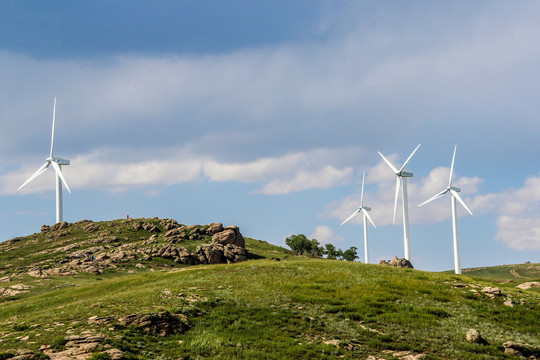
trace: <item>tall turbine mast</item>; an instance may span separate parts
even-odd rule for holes
[[[341,224],[341,226],[357,215],[361,212],[363,216],[364,232],[364,242],[365,264],[369,263],[369,255],[368,236],[368,232],[367,228],[368,226],[367,221],[368,219],[375,228],[376,227],[370,216],[368,212],[372,209],[363,204],[364,193],[365,173],[364,171],[363,176],[361,195],[361,203],[358,209],[354,212],[345,220]]]
[[[51,144],[50,154],[45,163],[18,188],[19,191],[20,189],[46,171],[51,164],[54,169],[56,176],[56,223],[63,221],[63,207],[62,184],[66,186],[67,190],[71,193],[70,189],[62,173],[61,166],[70,164],[70,161],[62,158],[54,157],[53,153],[54,151],[55,119],[56,109],[56,96],[54,99]]]
[[[394,207],[393,218],[393,222],[395,225],[395,219],[400,186],[401,182],[403,183],[402,192],[403,219],[404,235],[404,258],[410,261],[410,238],[409,225],[408,204],[407,181],[407,177],[413,177],[413,173],[411,172],[404,171],[404,169],[421,144],[419,144],[410,155],[399,170],[379,151],[379,154],[396,176],[396,185]]]
[[[452,186],[452,181],[455,157],[457,148],[457,144],[454,149],[454,150],[448,184],[447,188],[435,195],[418,206],[419,207],[443,196],[447,193],[451,194],[452,223],[453,235],[454,259],[455,274],[461,274],[461,268],[459,246],[458,234],[457,221],[457,217],[456,200],[472,215],[473,215],[470,209],[466,205],[458,193],[462,190],[459,188]]]

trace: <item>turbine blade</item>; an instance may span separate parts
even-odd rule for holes
[[[360,201],[361,206],[363,206],[363,202],[364,190],[365,176],[365,172],[364,170],[363,177],[362,185],[361,194],[361,203]]]
[[[360,211],[360,209],[358,209],[350,215],[347,219],[343,221],[340,225],[343,225],[344,224],[357,215]]]
[[[55,169],[56,173],[60,178],[63,183],[66,187],[69,192],[71,193],[70,189],[63,175],[60,167],[56,162],[52,161],[53,168]]]
[[[50,162],[47,162],[44,164],[20,186],[17,190],[19,190],[33,180],[44,172],[45,172],[48,167],[50,164]]]
[[[395,220],[397,207],[398,198],[399,194],[400,184],[400,178],[398,175],[396,178],[396,183],[395,200],[394,205],[393,220],[393,224],[395,224]]]
[[[455,147],[452,160],[450,173],[449,178],[449,183],[448,187],[451,187],[451,185],[453,173],[454,164],[457,147],[457,145],[455,145]]]
[[[362,208],[363,215],[364,214],[365,214],[367,218],[376,229],[376,226],[370,216],[368,212],[367,210],[366,212],[366,210]]]
[[[380,151],[378,153],[394,173],[399,173],[399,171],[391,164],[389,160],[384,157]]]
[[[402,166],[399,171],[401,172],[405,167],[415,153],[417,151],[421,144],[420,143],[410,155]]]
[[[428,203],[445,195],[448,191],[448,189],[445,189],[427,200],[419,205],[417,206],[419,207],[424,205]]]
[[[52,133],[51,144],[50,156],[51,158],[53,157],[54,143],[55,125],[55,120],[56,102],[56,97],[54,98],[53,115]]]
[[[461,204],[472,216],[473,214],[469,208],[466,205],[457,192],[451,189],[450,191],[451,193]]]

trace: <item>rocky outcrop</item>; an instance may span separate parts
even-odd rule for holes
[[[532,282],[527,282],[517,285],[517,287],[523,290],[527,290],[532,288],[535,287],[540,287],[540,282],[534,281]]]
[[[206,225],[181,225],[174,219],[125,219],[96,223],[90,220],[82,220],[75,223],[62,222],[51,226],[43,225],[41,234],[34,234],[32,239],[16,238],[0,243],[0,251],[12,251],[22,246],[31,246],[38,243],[50,243],[50,247],[44,246],[34,255],[42,255],[47,259],[18,270],[36,278],[47,278],[51,276],[67,276],[81,273],[102,274],[105,269],[116,268],[118,264],[135,265],[135,262],[150,261],[157,257],[170,260],[183,265],[233,263],[247,260],[245,241],[237,226],[224,227],[222,223],[213,223]],[[186,242],[186,246],[179,246],[181,242]],[[12,293],[10,289],[6,294]]]
[[[118,321],[125,326],[134,326],[141,329],[146,333],[163,337],[174,334],[186,332],[188,325],[187,318],[183,315],[179,315],[166,312],[161,313],[141,314],[134,314],[119,318]]]
[[[510,355],[528,358],[536,359],[535,352],[537,356],[540,349],[531,346],[527,344],[523,344],[513,341],[509,341],[504,343],[503,342],[504,353]]]
[[[401,259],[396,256],[391,260],[380,260],[379,264],[384,265],[395,267],[409,268],[413,268],[413,267],[412,263],[408,260],[404,258]]]
[[[84,359],[87,359],[91,357],[93,352],[95,351],[105,342],[106,338],[98,334],[94,334],[90,335],[72,335],[65,337],[66,342],[65,346],[65,350],[57,352],[50,349],[44,349],[43,353],[47,355],[52,360]],[[124,354],[121,350],[114,348],[110,348],[104,351],[112,360],[119,360],[124,358]]]
[[[485,287],[480,291],[482,292],[488,297],[493,299],[497,297],[502,295],[502,293],[500,289],[496,287]]]
[[[230,226],[219,232],[213,234],[212,239],[212,243],[218,243],[224,245],[232,244],[241,247],[245,247],[245,241],[243,237],[240,233],[238,226]]]

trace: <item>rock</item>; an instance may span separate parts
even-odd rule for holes
[[[482,292],[488,297],[493,299],[498,296],[501,296],[502,294],[500,289],[496,287],[485,287],[480,291]]]
[[[223,231],[224,228],[223,227],[222,223],[211,223],[210,225],[209,223],[207,230],[206,228],[206,232],[208,235],[212,235],[219,232]]]
[[[63,221],[58,223],[57,223],[51,226],[50,226],[49,230],[52,231],[62,230],[68,228],[69,226],[69,224],[67,222]]]
[[[245,245],[245,241],[243,237],[240,233],[238,226],[231,226],[224,229],[223,231],[213,234],[212,239],[212,243],[218,243],[223,245],[232,244],[242,247],[246,246]]]
[[[183,229],[181,228],[173,228],[165,233],[165,237],[174,237],[176,236],[181,237],[185,236],[185,233]]]
[[[527,290],[532,288],[535,287],[540,287],[540,282],[535,281],[533,282],[527,282],[517,285],[517,287],[523,290]]]
[[[113,360],[119,360],[124,358],[124,353],[121,351],[117,349],[110,349],[105,351],[110,357]]]
[[[179,315],[166,312],[161,313],[139,314],[134,314],[119,318],[118,321],[125,326],[134,326],[140,328],[145,332],[162,337],[178,333],[182,333],[186,331],[188,327],[187,323],[187,319],[184,315]]]
[[[32,350],[26,349],[17,349],[13,357],[9,357],[10,360],[29,360],[34,359],[34,354]],[[21,341],[25,341],[29,339],[26,339],[22,338]]]
[[[507,298],[504,302],[503,304],[506,306],[511,307],[515,306],[513,304],[512,298],[508,297]]]
[[[111,324],[116,319],[112,316],[105,316],[103,317],[93,316],[87,319],[88,324],[97,324],[102,325],[107,324]]]
[[[509,354],[509,355],[525,357],[533,356],[533,352],[534,348],[531,346],[527,344],[523,344],[512,341],[508,341],[508,342],[503,343],[504,351],[505,354]]]
[[[8,276],[0,278],[0,282],[8,282],[12,281],[10,277]]]
[[[43,352],[52,360],[84,359],[90,358],[93,351],[97,349],[105,340],[104,336],[93,334],[89,335],[71,335],[65,337],[66,342],[64,351],[54,352],[50,349],[44,349]]]
[[[482,338],[482,337],[479,332],[475,329],[469,329],[466,334],[466,340],[471,343],[482,344],[488,344],[486,340]]]
[[[379,264],[384,265],[392,266],[395,267],[410,268],[414,268],[411,262],[408,260],[404,258],[401,259],[396,256],[391,260],[381,260]]]
[[[224,262],[226,262],[223,255],[224,255],[224,250],[223,245],[219,244],[209,244],[201,246],[201,251],[203,251],[208,263],[211,264],[218,264]]]
[[[99,230],[100,226],[99,225],[94,223],[91,223],[87,225],[82,229],[86,232],[93,232]]]
[[[150,223],[146,223],[142,225],[142,228],[147,231],[153,233],[157,233],[161,232],[161,231],[158,226],[155,225]]]
[[[42,225],[41,228],[41,232],[44,233],[50,230],[50,226],[46,225]]]

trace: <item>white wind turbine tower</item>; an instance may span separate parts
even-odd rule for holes
[[[461,269],[458,238],[457,219],[456,198],[464,208],[472,215],[472,213],[458,194],[462,189],[452,186],[452,180],[454,163],[457,146],[456,144],[454,151],[451,167],[448,185],[446,189],[440,192],[424,202],[417,206],[421,206],[425,204],[443,196],[449,192],[451,195],[452,217],[453,227],[453,234],[454,256],[455,274],[461,274]]]
[[[368,219],[375,228],[377,228],[368,213],[368,211],[371,211],[371,208],[364,206],[363,201],[364,189],[365,173],[364,171],[363,178],[361,194],[361,200],[359,208],[354,212],[345,220],[341,224],[341,226],[361,212],[363,214],[364,232],[364,241],[365,263],[369,263],[368,239],[368,232],[367,228],[368,226],[367,221]]]
[[[394,208],[393,219],[393,223],[395,223],[395,219],[398,197],[399,193],[400,183],[403,182],[402,193],[403,216],[404,238],[404,251],[405,259],[410,260],[410,237],[409,228],[408,205],[407,182],[407,178],[413,176],[413,173],[411,172],[404,171],[404,169],[416,151],[417,151],[421,144],[419,144],[410,155],[399,170],[395,167],[393,165],[389,160],[384,157],[380,151],[378,152],[379,154],[385,162],[395,174],[397,176],[396,181],[396,186]]]
[[[61,166],[70,164],[69,160],[64,159],[53,156],[54,144],[55,126],[56,98],[54,98],[53,115],[52,136],[51,143],[50,156],[47,158],[45,163],[27,180],[17,189],[19,190],[27,184],[33,180],[46,171],[48,167],[52,164],[56,174],[56,222],[63,222],[63,211],[62,188],[62,183],[66,186],[67,190],[71,193],[70,189],[62,173]]]

